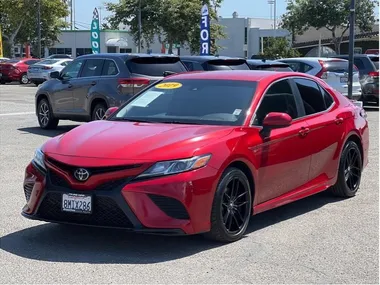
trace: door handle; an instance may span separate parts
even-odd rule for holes
[[[307,135],[310,131],[310,129],[308,128],[303,128],[299,131],[299,135],[302,137],[308,136]]]
[[[336,124],[339,125],[343,123],[344,119],[342,118],[336,118],[335,121]]]
[[[96,81],[92,81],[91,84],[92,86],[96,85]]]

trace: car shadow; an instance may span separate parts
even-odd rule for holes
[[[205,239],[202,235],[184,236],[161,236],[138,234],[119,230],[63,225],[45,223],[8,234],[0,239],[1,248],[6,252],[29,259],[56,262],[63,262],[99,264],[147,264],[158,263],[187,257],[200,252],[223,246],[224,244]],[[254,238],[254,233],[270,226],[274,226],[278,223],[315,210],[329,203],[340,201],[340,199],[333,198],[327,193],[321,193],[278,208],[253,217],[247,230],[247,234]]]
[[[54,137],[61,134],[65,133],[80,125],[64,125],[62,126],[58,126],[57,129],[51,130],[46,130],[42,129],[39,127],[31,127],[19,128],[18,130],[24,133],[28,133],[43,136],[50,137]]]

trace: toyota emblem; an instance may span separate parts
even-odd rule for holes
[[[77,168],[79,169],[76,169],[74,173],[74,177],[79,181],[85,181],[89,178],[90,174],[86,169],[82,168]]]

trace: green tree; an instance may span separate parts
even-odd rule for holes
[[[154,36],[158,34],[160,43],[169,43],[169,52],[171,52],[173,44],[188,45],[193,53],[199,52],[200,46],[200,31],[199,27],[201,18],[200,13],[203,2],[199,0],[168,0],[164,1],[156,0],[141,0],[141,15],[142,31],[141,36],[142,42],[142,46],[146,45],[148,48],[154,41]],[[107,18],[110,28],[117,28],[120,23],[128,26],[131,34],[137,45],[139,36],[138,27],[139,0],[123,0],[118,3],[106,3],[106,9],[114,14]],[[216,23],[212,23],[211,28],[211,38],[218,39],[223,37],[222,28]],[[213,0],[214,6],[210,11],[212,19],[217,19],[216,10],[220,5],[223,0]],[[211,1],[205,1],[210,7]],[[219,47],[212,46],[213,50]]]
[[[292,48],[288,39],[281,37],[277,37],[279,38],[266,38],[264,42],[264,52],[259,55],[263,57],[263,58],[268,59],[274,59],[287,58],[298,57],[301,55],[300,54],[297,50]]]
[[[310,27],[318,29],[325,28],[332,32],[331,33],[335,50],[339,55],[340,51],[340,47],[342,40],[349,28],[350,0],[322,0],[318,1],[312,0],[288,0],[287,12],[282,16],[282,27],[296,33],[294,34],[301,34]],[[375,20],[374,10],[379,1],[376,0],[361,0],[356,2],[356,26],[362,31],[366,32],[371,31]]]
[[[36,43],[38,31],[37,30],[37,1],[33,0],[0,0],[0,26],[1,24],[4,39],[8,44],[10,49],[9,53],[11,57],[14,57],[14,47],[16,43],[24,43],[28,42],[34,44]],[[63,19],[65,17],[69,14],[67,5],[61,0],[40,0],[41,14],[41,31],[42,45],[43,47],[52,45],[58,40],[58,36],[62,28],[66,27],[66,24]]]

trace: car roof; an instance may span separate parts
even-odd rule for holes
[[[220,56],[180,56],[180,59],[183,60],[191,60],[203,63],[204,62],[214,60],[246,60],[243,58],[236,57]]]
[[[311,77],[305,73],[293,72],[281,72],[261,70],[219,70],[217,71],[210,71],[206,72],[202,71],[187,72],[171,75],[166,77],[165,80],[170,79],[176,79],[180,80],[189,79],[224,80],[231,80],[254,81],[259,81],[265,78],[271,77],[275,78],[281,78],[289,76],[293,76]]]
[[[105,58],[103,57],[112,58],[125,58],[130,57],[134,58],[139,57],[165,57],[180,58],[176,55],[168,54],[150,53],[152,54],[136,53],[100,53],[96,54],[91,54],[81,55],[80,58],[93,58],[100,57]]]
[[[291,58],[287,58],[279,59],[279,61],[285,60],[300,61],[309,61],[318,62],[319,60],[326,61],[330,61],[334,59],[334,56],[330,57],[303,57]]]

